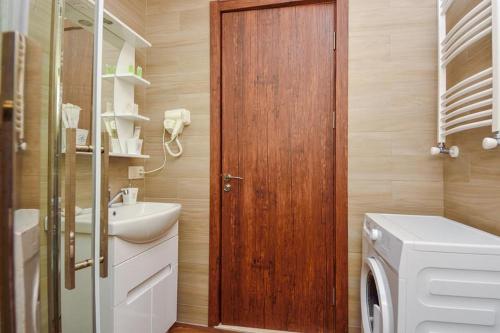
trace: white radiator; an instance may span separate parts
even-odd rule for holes
[[[483,0],[462,17],[451,29],[447,30],[447,12],[456,0],[438,0],[438,37],[439,41],[438,46],[438,94],[439,98],[438,109],[438,146],[431,149],[433,155],[448,153],[453,157],[458,157],[458,147],[446,148],[446,137],[452,134],[483,127],[491,127],[496,138],[486,138],[483,144],[486,150],[500,144],[500,118],[499,114],[500,82],[500,61],[499,44],[497,40],[498,32],[498,22],[500,15],[499,0]],[[491,38],[492,44],[492,64],[486,69],[472,75],[452,87],[447,87],[447,67],[453,60],[484,38]]]

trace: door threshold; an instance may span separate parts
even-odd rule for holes
[[[238,326],[222,325],[223,324],[216,326],[217,329],[230,331],[244,333],[291,333],[293,332],[285,331],[273,330],[254,328],[242,327]]]

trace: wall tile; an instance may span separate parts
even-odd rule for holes
[[[209,233],[209,109],[209,0],[148,0],[147,13],[146,38],[152,42],[153,47],[147,51],[147,68],[148,78],[152,84],[146,91],[146,114],[152,121],[145,125],[145,150],[153,157],[147,163],[147,168],[155,168],[163,163],[163,152],[161,141],[163,119],[165,110],[177,108],[185,108],[191,111],[191,125],[185,128],[181,139],[185,153],[179,158],[168,157],[166,169],[146,179],[146,200],[166,202],[177,202],[183,205],[179,226],[179,290],[178,321],[206,325],[208,320],[208,255]]]
[[[489,151],[483,150],[481,145],[482,139],[491,135],[491,128],[480,128],[452,135],[447,138],[447,146],[457,145],[460,149],[460,156],[456,159],[447,159],[444,164],[444,200],[445,216],[488,232],[500,236],[500,225],[499,221],[500,211],[500,155],[498,149]],[[453,61],[447,70],[448,86],[452,86],[463,79],[486,68],[491,66],[491,42],[489,38],[485,38]],[[461,18],[467,10],[478,4],[479,0],[468,1],[460,0],[451,7],[452,25]]]
[[[437,72],[436,55],[437,26],[434,1],[387,0],[369,1],[355,0],[350,2],[349,99],[349,311],[349,330],[357,333],[360,329],[359,272],[361,261],[361,237],[363,217],[366,212],[417,214],[443,214],[443,160],[429,157],[429,148],[436,143]]]

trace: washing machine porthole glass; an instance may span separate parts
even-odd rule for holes
[[[368,272],[366,287],[366,300],[367,304],[366,304],[368,311],[370,324],[372,333],[374,330],[374,319],[377,314],[375,309],[380,309],[380,304],[378,292],[376,282],[372,272]]]
[[[377,259],[373,257],[367,257],[362,269],[361,284],[361,296],[362,306],[361,308],[363,333],[394,333],[393,329],[394,325],[392,317],[392,308],[390,292],[386,276],[383,268]]]

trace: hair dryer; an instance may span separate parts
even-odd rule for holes
[[[164,127],[166,131],[170,134],[170,140],[165,143],[165,147],[169,154],[174,157],[178,157],[183,154],[183,149],[181,144],[179,140],[179,135],[182,134],[184,127],[191,123],[190,112],[185,109],[177,109],[165,111],[164,117],[165,117],[164,123]],[[171,150],[170,145],[174,140],[178,147],[178,151],[179,152],[175,153]]]

